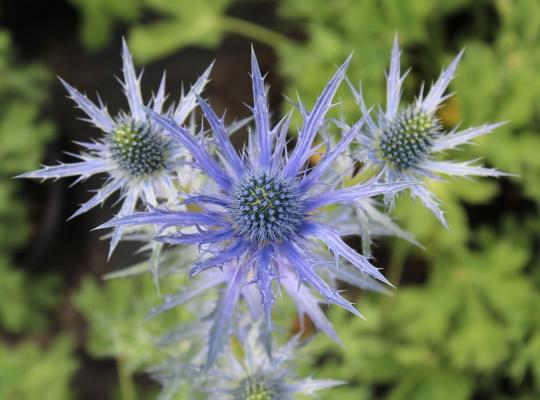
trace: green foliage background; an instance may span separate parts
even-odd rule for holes
[[[300,362],[303,373],[316,372],[316,377],[346,380],[351,383],[322,393],[322,399],[456,400],[477,398],[502,399],[540,399],[540,264],[538,256],[540,180],[540,3],[535,0],[331,0],[283,0],[271,2],[276,17],[265,27],[239,17],[230,11],[243,4],[267,7],[267,1],[203,0],[70,0],[82,16],[80,39],[91,52],[118,40],[120,26],[126,28],[130,46],[138,63],[152,62],[188,46],[216,49],[229,34],[239,35],[255,43],[269,45],[278,57],[274,73],[283,79],[287,96],[314,99],[328,77],[352,50],[355,54],[349,73],[353,83],[361,79],[370,104],[384,100],[384,75],[394,34],[398,32],[403,51],[403,66],[413,65],[404,93],[405,98],[412,100],[422,81],[431,81],[463,46],[467,50],[451,88],[456,94],[439,112],[447,127],[480,125],[486,122],[506,121],[510,122],[463,151],[448,155],[464,159],[481,157],[489,164],[520,176],[501,180],[457,180],[433,184],[433,189],[443,202],[451,229],[444,230],[429,213],[412,200],[401,198],[394,217],[427,247],[425,251],[395,240],[381,241],[377,253],[385,264],[387,274],[399,289],[389,297],[351,293],[368,320],[363,322],[332,306],[328,312],[345,344],[346,352],[321,335],[308,345]],[[69,380],[76,367],[72,342],[63,333],[45,345],[37,345],[36,332],[47,331],[47,313],[59,304],[54,292],[60,277],[33,277],[12,265],[12,253],[29,237],[24,204],[15,200],[18,183],[9,179],[13,174],[34,168],[43,156],[43,144],[52,137],[53,125],[37,116],[47,94],[48,73],[41,66],[16,64],[7,31],[0,33],[0,244],[0,291],[7,300],[0,302],[0,358],[0,399],[31,399],[43,393],[45,382],[55,382],[53,399],[70,399]],[[132,377],[163,357],[153,351],[153,338],[186,314],[173,312],[153,325],[140,325],[148,307],[158,301],[150,276],[109,281],[102,287],[86,279],[72,300],[90,326],[83,347],[94,358],[114,358],[119,365],[117,397],[128,400],[154,395]],[[360,114],[345,90],[342,94],[346,116],[356,118]],[[14,346],[7,338],[17,333],[23,338]],[[31,363],[31,372],[16,373]]]
[[[52,123],[39,118],[40,108],[47,97],[47,86],[50,74],[40,65],[22,65],[16,61],[15,53],[8,32],[0,30],[0,123],[0,292],[3,296],[0,305],[0,399],[29,399],[39,397],[45,400],[59,400],[72,398],[69,382],[76,368],[72,343],[69,338],[61,334],[42,346],[32,339],[47,328],[51,310],[58,305],[57,290],[61,277],[51,275],[33,276],[18,268],[12,261],[12,253],[29,238],[29,227],[25,205],[19,199],[20,184],[11,178],[16,174],[36,167],[44,155],[44,143],[53,136],[54,130]],[[15,344],[10,343],[10,335],[19,334],[21,341]]]

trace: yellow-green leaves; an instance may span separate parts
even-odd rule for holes
[[[66,400],[73,399],[73,392],[69,386],[77,366],[76,362],[72,354],[73,350],[73,342],[66,337],[60,336],[43,349],[33,343],[22,343],[14,347],[7,347],[0,344],[0,399],[33,400],[37,398],[44,400]]]

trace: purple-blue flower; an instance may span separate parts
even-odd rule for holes
[[[503,123],[489,124],[460,131],[446,132],[436,115],[436,111],[451,94],[445,94],[447,88],[454,76],[463,51],[458,54],[449,67],[444,70],[425,96],[422,90],[414,103],[405,107],[400,107],[402,85],[407,74],[400,75],[400,51],[396,34],[392,51],[390,69],[387,76],[387,99],[386,110],[381,110],[375,120],[370,116],[361,91],[351,87],[366,121],[366,125],[359,136],[358,158],[365,163],[367,167],[375,167],[384,182],[389,183],[406,180],[420,182],[410,188],[412,195],[419,198],[426,207],[432,211],[442,224],[446,226],[445,218],[434,194],[427,189],[422,182],[426,179],[440,179],[439,174],[451,176],[500,176],[504,174],[496,170],[475,165],[475,160],[463,162],[437,160],[436,156],[443,152],[468,143],[474,138],[489,133]],[[384,197],[388,204],[393,203],[393,194]]]
[[[345,382],[328,379],[303,378],[296,373],[294,361],[301,357],[301,333],[294,336],[281,347],[276,343],[270,356],[260,338],[265,333],[260,321],[254,322],[247,315],[243,315],[237,322],[234,334],[236,345],[230,345],[220,356],[214,366],[208,369],[203,365],[204,354],[200,357],[200,337],[206,334],[207,325],[203,323],[194,324],[190,326],[182,325],[180,329],[174,332],[175,343],[181,342],[183,348],[189,349],[188,354],[180,354],[151,369],[151,374],[163,385],[162,398],[173,398],[180,393],[192,393],[193,398],[200,398],[194,394],[207,398],[229,400],[291,400],[300,394],[308,397],[316,395],[318,391],[340,385]],[[199,301],[200,306],[204,302]]]
[[[196,165],[216,184],[203,193],[188,195],[183,202],[193,210],[177,211],[155,208],[147,212],[121,217],[106,223],[101,227],[113,227],[125,225],[154,224],[160,226],[162,234],[156,239],[171,244],[189,244],[200,246],[202,257],[191,268],[191,276],[218,267],[223,269],[223,273],[210,273],[218,279],[214,284],[201,280],[199,286],[192,290],[194,295],[224,281],[227,286],[214,312],[208,348],[208,364],[212,364],[228,336],[229,326],[239,299],[249,297],[245,288],[257,286],[268,329],[271,325],[271,313],[274,300],[274,281],[278,282],[293,298],[298,306],[308,313],[320,329],[337,339],[335,333],[319,307],[314,291],[326,301],[340,306],[360,316],[356,308],[318,274],[317,268],[332,278],[346,279],[348,274],[362,284],[369,276],[385,283],[389,283],[377,268],[342,239],[340,232],[321,218],[326,207],[352,204],[367,197],[394,193],[411,185],[403,182],[387,184],[368,182],[352,187],[340,188],[339,177],[331,188],[320,180],[357,135],[364,124],[362,119],[345,132],[339,142],[325,153],[317,165],[308,170],[308,160],[318,149],[313,144],[349,64],[349,58],[339,69],[326,86],[310,112],[300,105],[303,122],[294,148],[288,154],[286,137],[289,127],[290,113],[275,126],[271,126],[266,91],[256,58],[252,53],[253,118],[255,127],[250,136],[248,149],[241,157],[230,142],[223,118],[219,118],[207,102],[199,98],[200,108],[212,131],[218,157],[213,156],[205,142],[196,138],[184,127],[150,109],[148,113],[156,124],[173,137],[191,153]],[[355,269],[353,273],[344,265],[343,276],[338,276],[338,259],[343,259]],[[336,258],[332,262],[320,253],[321,248]],[[161,310],[169,308],[166,302]],[[187,299],[183,296],[176,304]]]
[[[284,345],[275,349],[271,358],[260,342],[261,328],[258,323],[239,331],[238,339],[242,346],[244,357],[240,358],[234,353],[233,349],[228,349],[216,367],[210,371],[203,390],[217,398],[228,400],[292,400],[301,394],[307,397],[315,396],[319,390],[327,389],[345,383],[340,381],[325,379],[301,378],[296,375],[293,362],[299,355],[300,338],[296,335]]]
[[[75,183],[81,182],[94,175],[105,174],[106,180],[101,188],[73,214],[71,219],[101,204],[114,193],[119,193],[122,203],[119,215],[128,215],[134,212],[139,201],[146,205],[157,205],[161,201],[175,202],[179,188],[190,186],[194,173],[186,169],[186,158],[188,154],[179,143],[163,133],[162,128],[146,116],[140,88],[141,75],[137,76],[130,53],[124,40],[122,57],[123,65],[123,80],[121,84],[129,105],[129,112],[121,112],[112,118],[100,98],[98,106],[66,82],[61,80],[70,97],[87,116],[86,120],[104,133],[101,137],[91,142],[78,143],[82,148],[82,153],[73,155],[79,161],[50,166],[45,166],[39,170],[23,174],[19,176],[23,178],[54,179],[65,177],[78,177]],[[165,113],[180,124],[184,122],[196,106],[197,96],[203,91],[212,67],[209,67],[192,87],[188,94],[183,93],[177,105]],[[148,104],[156,113],[162,113],[166,98],[164,73],[159,89]],[[110,253],[114,250],[123,235],[125,227],[115,227],[111,240]]]

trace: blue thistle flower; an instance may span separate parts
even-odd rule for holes
[[[227,400],[292,400],[298,395],[314,395],[317,391],[343,384],[344,382],[327,379],[321,380],[310,378],[299,378],[294,371],[293,361],[298,357],[299,337],[295,336],[282,347],[276,347],[271,358],[260,339],[263,330],[259,323],[253,323],[245,324],[249,318],[242,318],[235,340],[219,358],[218,362],[209,371],[194,363],[187,363],[178,358],[153,368],[151,371],[153,376],[163,384],[162,398],[174,398],[175,393],[188,387],[193,394],[200,393],[206,398],[217,398]]]
[[[107,178],[104,184],[93,197],[81,206],[70,218],[76,217],[101,204],[114,193],[119,192],[122,200],[120,215],[128,215],[134,212],[139,201],[146,205],[157,205],[161,201],[176,201],[178,187],[176,180],[187,185],[193,178],[193,171],[187,170],[186,164],[188,153],[174,140],[164,133],[162,128],[147,117],[143,109],[144,105],[141,94],[140,85],[142,74],[137,76],[127,45],[123,40],[122,60],[123,64],[123,77],[122,86],[129,105],[129,112],[120,112],[116,117],[112,118],[100,98],[98,106],[66,82],[60,79],[70,97],[87,116],[86,120],[104,133],[102,137],[89,143],[80,143],[83,153],[74,155],[79,161],[51,166],[45,166],[39,170],[19,175],[20,178],[56,179],[64,177],[78,177],[75,183],[81,182],[91,176],[99,174],[106,174]],[[192,87],[186,95],[183,93],[177,106],[165,113],[179,123],[183,123],[196,106],[196,97],[201,93],[207,82],[211,69],[211,65]],[[161,113],[166,99],[164,74],[158,90],[148,105],[155,113]],[[125,228],[120,226],[113,231],[110,247],[110,255],[122,237]]]
[[[102,225],[103,228],[130,225],[152,224],[159,225],[164,233],[156,239],[171,244],[191,244],[199,246],[210,255],[195,263],[190,271],[192,276],[216,267],[222,268],[227,285],[221,300],[213,314],[214,321],[210,333],[207,364],[212,365],[227,336],[232,316],[247,283],[254,282],[258,287],[268,329],[271,325],[271,312],[274,299],[273,280],[279,282],[302,309],[307,311],[319,327],[337,340],[337,336],[319,308],[317,298],[301,283],[306,283],[326,301],[340,306],[359,316],[359,311],[315,272],[317,267],[327,267],[332,278],[339,273],[336,264],[340,258],[345,260],[364,276],[370,276],[384,283],[390,284],[377,268],[343,241],[339,232],[320,218],[326,206],[355,204],[358,200],[372,196],[394,193],[411,185],[402,182],[387,184],[369,182],[351,187],[334,189],[318,184],[321,178],[360,132],[365,120],[359,121],[345,133],[337,145],[326,152],[319,163],[310,170],[306,169],[307,161],[318,149],[311,147],[347,69],[350,57],[339,69],[326,86],[310,113],[300,104],[303,122],[295,147],[287,157],[286,139],[291,113],[271,128],[264,81],[255,56],[252,52],[252,80],[254,103],[252,110],[256,129],[251,132],[248,151],[241,158],[229,140],[223,118],[219,118],[205,100],[199,99],[199,105],[212,130],[220,157],[216,160],[203,143],[195,139],[187,130],[170,119],[147,108],[148,113],[155,123],[179,141],[192,154],[197,166],[207,174],[216,185],[208,193],[187,195],[183,203],[197,206],[199,211],[177,211],[155,208],[147,212],[118,218]],[[335,256],[334,269],[318,255],[321,242]],[[167,232],[173,227],[177,230],[172,233]]]
[[[259,324],[254,324],[239,340],[242,344],[243,358],[235,356],[233,346],[230,346],[215,369],[209,372],[208,386],[207,391],[220,398],[233,400],[291,400],[300,395],[313,395],[317,391],[339,385],[344,382],[333,380],[319,380],[310,378],[300,379],[296,376],[291,362],[298,356],[297,351],[299,344],[298,336],[294,337],[282,347],[277,348],[270,358],[259,338],[261,334]]]
[[[400,51],[396,34],[392,51],[390,68],[387,78],[387,101],[386,110],[380,110],[376,120],[371,117],[364,101],[361,89],[357,90],[350,85],[366,121],[366,126],[358,137],[360,147],[358,156],[368,167],[375,167],[384,182],[388,183],[406,180],[421,182],[410,188],[413,197],[418,197],[427,208],[431,210],[443,225],[447,226],[443,213],[434,195],[421,183],[425,178],[438,179],[439,174],[454,176],[488,176],[495,177],[507,175],[496,170],[475,165],[475,160],[463,162],[447,161],[439,161],[434,158],[439,153],[466,144],[476,137],[489,133],[504,123],[489,124],[460,131],[454,130],[447,133],[436,115],[437,108],[452,94],[444,94],[453,77],[459,62],[463,54],[463,50],[443,72],[424,98],[423,89],[413,104],[400,109],[402,85],[408,73],[400,74]],[[385,197],[387,204],[392,204],[394,196],[390,194]]]

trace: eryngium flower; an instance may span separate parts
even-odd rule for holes
[[[209,373],[208,392],[219,398],[231,400],[293,400],[298,394],[313,395],[316,391],[332,387],[344,383],[334,380],[298,379],[292,367],[292,362],[297,356],[298,337],[294,337],[284,346],[275,350],[270,358],[260,341],[260,334],[256,325],[248,331],[247,337],[240,338],[244,355],[243,359],[238,359],[233,352],[234,348],[231,346],[222,359],[217,368]]]
[[[297,398],[297,395],[312,395],[318,391],[342,384],[344,382],[333,380],[320,380],[309,378],[302,379],[297,376],[294,370],[293,362],[298,356],[299,337],[295,336],[281,348],[276,346],[271,358],[260,340],[261,332],[260,324],[255,324],[247,327],[243,326],[238,329],[237,338],[222,355],[213,368],[206,370],[202,367],[192,363],[187,364],[177,360],[165,363],[151,370],[153,376],[163,383],[163,399],[174,398],[175,393],[186,386],[190,387],[194,399],[200,392],[205,398],[229,400],[291,400]]]
[[[102,137],[89,143],[79,143],[83,150],[81,154],[73,155],[80,161],[51,166],[46,166],[39,170],[20,175],[25,178],[54,179],[65,177],[78,176],[77,183],[97,174],[106,174],[107,178],[104,184],[89,201],[85,203],[73,214],[71,218],[82,214],[102,203],[114,193],[118,191],[123,202],[119,215],[133,214],[138,201],[148,205],[157,205],[160,200],[175,201],[179,188],[175,181],[180,181],[180,187],[193,180],[193,172],[187,167],[185,158],[187,154],[178,143],[162,132],[162,128],[149,119],[143,109],[144,105],[140,87],[141,75],[137,76],[134,67],[133,62],[125,41],[122,42],[123,77],[122,86],[129,105],[129,112],[120,112],[116,117],[112,118],[100,98],[98,106],[66,82],[61,80],[70,97],[87,116],[86,120],[103,132]],[[183,94],[176,108],[169,110],[167,115],[179,123],[183,123],[196,105],[196,96],[200,94],[207,83],[211,67],[202,75],[187,94]],[[159,88],[149,104],[156,113],[161,113],[166,99],[165,86],[165,74]],[[122,236],[125,227],[116,227],[112,236],[110,248],[111,254]]]
[[[297,293],[300,284],[307,283],[327,301],[338,305],[358,315],[356,308],[316,273],[315,267],[324,267],[316,251],[322,243],[334,254],[336,264],[341,257],[362,273],[388,283],[385,277],[368,260],[345,243],[337,231],[319,217],[326,207],[332,205],[353,204],[360,199],[382,194],[388,194],[410,187],[408,183],[379,184],[370,182],[352,187],[336,189],[316,184],[358,134],[364,122],[360,121],[350,128],[336,146],[325,153],[319,163],[309,171],[305,169],[309,158],[317,151],[312,145],[330,107],[334,96],[344,76],[349,60],[342,65],[326,86],[310,113],[300,105],[303,122],[295,147],[287,157],[286,140],[290,114],[271,129],[265,87],[254,53],[252,59],[252,79],[254,102],[252,110],[256,131],[250,135],[250,147],[243,158],[238,154],[229,140],[223,119],[218,117],[206,101],[199,99],[199,105],[212,130],[220,157],[216,161],[203,143],[197,140],[183,127],[149,109],[148,113],[156,123],[190,151],[196,163],[215,183],[215,189],[203,194],[188,195],[183,204],[197,205],[200,211],[176,211],[157,209],[113,220],[103,226],[155,224],[164,229],[176,227],[178,232],[163,235],[157,239],[170,244],[190,244],[201,246],[205,252],[212,255],[195,263],[191,271],[192,276],[212,268],[225,267],[228,286],[214,314],[214,321],[209,342],[208,363],[212,364],[227,335],[227,327],[244,286],[250,282],[255,282],[259,289],[268,327],[270,327],[272,305],[274,300],[273,279]],[[308,307],[315,307],[313,314],[319,313],[317,301],[298,298],[296,303]]]
[[[363,98],[361,90],[352,89],[367,122],[358,139],[360,145],[359,154],[360,160],[380,171],[383,181],[389,183],[403,180],[420,182],[425,178],[437,179],[439,174],[454,176],[495,176],[505,175],[496,170],[474,165],[475,160],[463,162],[447,161],[438,161],[435,157],[440,153],[471,141],[475,137],[489,133],[502,124],[490,124],[458,131],[445,132],[444,128],[436,115],[437,108],[452,94],[444,94],[455,73],[458,64],[464,51],[459,53],[447,69],[443,70],[439,78],[432,86],[425,98],[422,90],[414,103],[404,107],[399,107],[403,82],[407,74],[400,75],[400,53],[397,34],[392,51],[390,68],[387,79],[387,103],[385,111],[381,110],[376,120],[370,116]],[[434,195],[422,183],[410,187],[412,195],[419,198],[436,216],[442,224],[446,226],[445,218]],[[385,197],[388,205],[392,203],[393,195]]]

